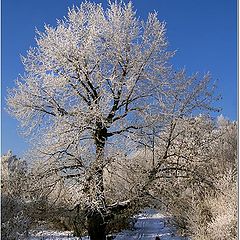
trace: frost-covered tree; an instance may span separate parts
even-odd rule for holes
[[[124,202],[113,202],[105,197],[104,169],[116,158],[131,154],[139,145],[146,144],[142,139],[160,131],[166,126],[170,129],[164,154],[160,157],[164,160],[167,156],[173,132],[176,126],[175,119],[180,119],[201,110],[212,110],[210,104],[213,99],[213,95],[209,73],[200,78],[197,74],[188,77],[184,70],[174,71],[167,61],[175,54],[167,50],[166,30],[165,24],[157,19],[157,13],[150,13],[146,21],[141,21],[136,15],[131,3],[126,4],[114,2],[105,10],[100,4],[86,2],[69,10],[67,17],[58,21],[56,27],[45,26],[45,32],[37,32],[36,47],[30,49],[26,57],[22,57],[22,61],[25,68],[25,74],[16,81],[16,87],[9,92],[8,100],[9,112],[20,121],[25,133],[31,135],[35,143],[33,147],[34,151],[32,155],[46,163],[41,172],[56,182],[64,180],[67,185],[74,184],[79,186],[79,194],[81,201],[81,208],[85,210],[88,223],[88,231],[91,239],[105,239],[107,219],[126,204],[139,198],[147,191],[150,184],[155,178],[160,169],[160,165],[153,166],[148,172],[146,183],[138,192],[134,199],[128,199]],[[80,206],[76,201],[75,206]]]

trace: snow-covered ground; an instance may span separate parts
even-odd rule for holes
[[[169,225],[169,218],[161,214],[155,210],[149,209],[144,211],[140,214],[136,216],[136,222],[133,230],[125,230],[117,234],[115,240],[155,240],[156,236],[160,236],[160,240],[187,240],[187,238],[176,236],[176,229],[172,226]],[[43,231],[44,230],[33,233],[29,240],[80,240],[80,239],[84,240],[88,240],[88,237],[77,238],[72,236],[71,232],[65,232]]]
[[[29,239],[30,240],[77,240],[81,239],[81,238],[73,237],[71,232],[67,231],[63,232],[60,232],[48,230],[36,230],[38,231],[34,231],[29,235],[31,235]],[[89,238],[82,238],[82,240],[86,240]]]
[[[137,216],[136,215],[137,221],[134,226],[134,230],[132,231],[128,230],[120,232],[115,239],[116,240],[155,240],[156,236],[160,236],[160,240],[186,240],[186,238],[176,236],[176,229],[172,226],[169,225],[169,218],[163,215],[157,211],[155,210],[148,209],[143,212],[143,213]]]

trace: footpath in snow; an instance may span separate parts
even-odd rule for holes
[[[158,235],[161,240],[187,240],[187,238],[176,236],[176,230],[174,227],[170,226],[168,222],[169,218],[164,216],[155,210],[150,209],[143,211],[143,213],[136,216],[136,222],[133,230],[125,230],[117,234],[114,240],[155,240]],[[71,237],[71,232],[58,232],[58,233],[51,231],[40,231],[30,238],[30,240],[70,240],[88,240],[88,237],[76,238],[78,237]]]
[[[132,231],[129,230],[120,232],[115,239],[116,240],[155,240],[156,237],[159,236],[160,240],[187,240],[187,238],[181,237],[176,236],[176,229],[173,227],[169,225],[169,218],[164,216],[157,211],[156,210],[148,209],[143,212],[143,213],[136,216],[137,221],[136,222],[134,226],[134,230]]]

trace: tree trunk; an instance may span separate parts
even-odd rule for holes
[[[99,212],[95,211],[89,216],[88,217],[88,233],[90,237],[91,240],[106,240],[106,224],[104,221],[104,217]]]
[[[106,240],[106,223],[104,217],[106,212],[105,209],[106,205],[105,201],[104,188],[103,178],[104,156],[104,149],[107,137],[107,129],[101,124],[103,123],[98,122],[96,131],[94,136],[95,138],[96,154],[96,158],[93,164],[91,179],[89,183],[90,185],[90,197],[92,202],[96,206],[92,206],[87,217],[88,227],[88,233],[91,240]]]

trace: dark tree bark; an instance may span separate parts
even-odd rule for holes
[[[91,180],[89,182],[91,194],[92,201],[96,203],[95,209],[91,209],[87,215],[88,231],[91,240],[106,240],[106,224],[105,220],[106,210],[106,205],[104,191],[103,173],[104,149],[107,137],[107,130],[99,121],[96,125],[97,126],[96,130],[94,134],[96,150],[96,157],[95,161],[91,170],[91,177],[90,175]]]
[[[89,215],[87,219],[88,221],[88,233],[90,237],[91,240],[106,240],[106,224],[104,220],[104,216],[99,212],[97,211],[93,211],[91,215]]]

